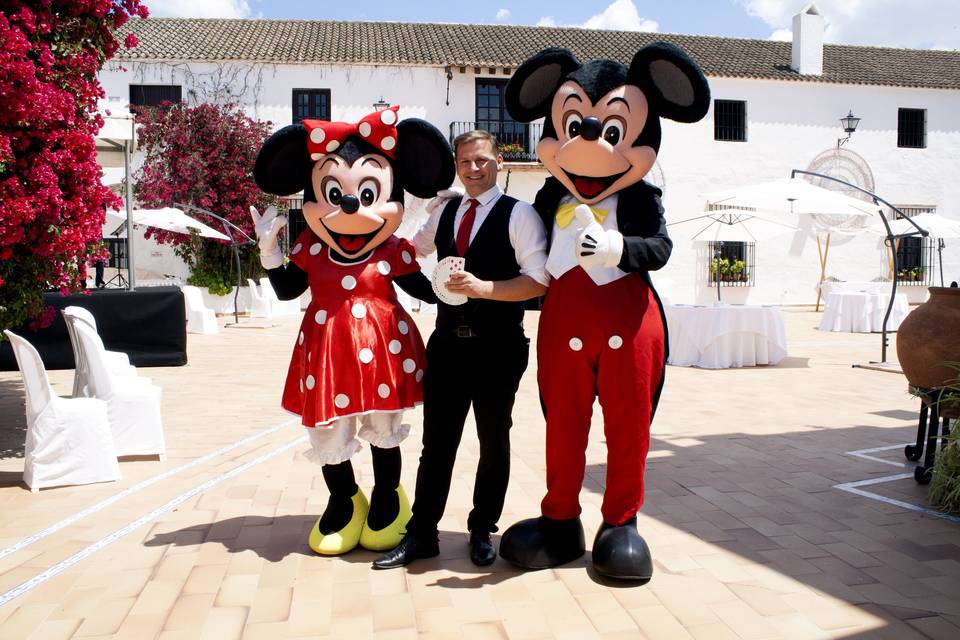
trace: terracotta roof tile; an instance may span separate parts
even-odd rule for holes
[[[960,89],[960,52],[837,45],[824,46],[824,71],[822,76],[802,76],[790,69],[791,51],[790,42],[671,34],[521,26],[376,22],[154,18],[130,21],[120,30],[121,39],[127,32],[136,32],[141,44],[134,49],[118,51],[118,60],[215,61],[239,60],[271,63],[396,64],[483,67],[514,67],[531,54],[547,46],[566,46],[582,59],[611,58],[627,62],[639,47],[658,40],[671,41],[689,52],[709,76],[952,89]]]

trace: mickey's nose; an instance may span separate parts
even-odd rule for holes
[[[580,136],[589,141],[593,141],[598,139],[602,130],[602,124],[598,118],[594,117],[588,117],[582,121],[581,125]]]
[[[340,207],[343,212],[348,214],[352,214],[358,211],[360,204],[359,199],[353,195],[344,195],[341,200]]]

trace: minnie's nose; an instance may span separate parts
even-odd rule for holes
[[[352,214],[358,211],[360,204],[359,199],[354,195],[344,195],[341,200],[340,207],[343,212],[348,214]]]

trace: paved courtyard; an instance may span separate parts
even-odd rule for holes
[[[647,469],[647,499],[638,521],[655,557],[655,577],[646,587],[627,586],[597,577],[586,558],[554,570],[524,573],[501,561],[479,570],[467,558],[466,518],[470,508],[478,446],[470,418],[460,451],[448,508],[441,525],[441,556],[398,571],[371,571],[372,553],[360,550],[339,558],[317,557],[306,546],[307,533],[328,497],[319,468],[304,458],[304,431],[279,408],[279,396],[299,318],[243,322],[214,336],[189,335],[189,366],[141,370],[162,387],[168,458],[123,460],[121,482],[30,492],[20,483],[24,432],[23,391],[18,372],[0,372],[0,638],[326,638],[744,638],[959,638],[960,634],[960,525],[889,501],[925,506],[925,489],[906,476],[902,447],[915,436],[918,402],[908,395],[903,375],[850,366],[879,359],[880,336],[816,332],[819,315],[810,310],[784,308],[790,356],[778,366],[717,371],[669,367]],[[543,427],[532,358],[514,412],[512,476],[502,526],[536,514],[544,486]],[[588,545],[600,523],[606,449],[596,414],[582,498]],[[414,433],[404,444],[404,485],[413,492],[423,413],[409,414]],[[373,474],[368,451],[355,457],[359,485],[369,490]],[[71,392],[72,370],[49,372],[59,394]],[[836,486],[892,476],[854,492]],[[416,318],[425,337],[431,331],[433,317]],[[527,314],[528,334],[535,337],[537,313]]]

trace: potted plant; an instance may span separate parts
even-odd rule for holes
[[[744,261],[736,258],[730,267],[730,272],[734,281],[737,282],[741,281],[745,265]]]
[[[719,268],[721,276],[721,280],[724,282],[730,281],[731,277],[730,267],[730,263],[729,259],[725,258],[720,258],[719,263]]]
[[[719,258],[713,258],[710,263],[709,267],[710,279],[711,282],[715,282],[718,281],[719,265]]]

